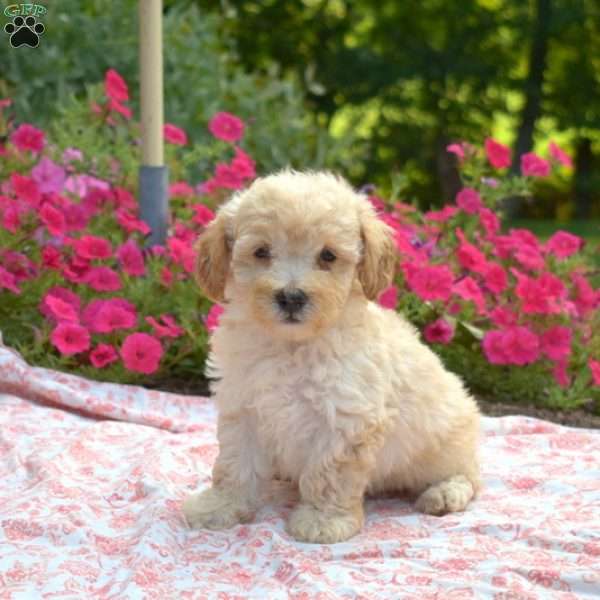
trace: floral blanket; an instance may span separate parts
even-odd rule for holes
[[[187,531],[179,510],[183,497],[195,488],[209,485],[211,467],[217,452],[214,409],[208,399],[165,394],[135,387],[96,383],[27,365],[15,354],[0,345],[0,599],[134,599],[157,598],[294,600],[436,598],[565,599],[600,598],[600,431],[572,429],[525,417],[485,418],[483,422],[482,456],[485,490],[466,512],[438,518],[416,514],[405,500],[393,498],[367,500],[367,522],[362,533],[345,543],[326,546],[297,543],[285,532],[284,521],[290,506],[264,506],[253,523],[221,532]]]

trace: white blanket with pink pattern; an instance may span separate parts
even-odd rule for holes
[[[440,598],[552,599],[600,598],[600,431],[571,429],[524,417],[485,418],[482,453],[485,489],[465,513],[438,518],[420,515],[403,499],[368,499],[365,530],[348,542],[327,546],[296,543],[284,530],[288,506],[264,506],[253,523],[221,532],[187,531],[180,512],[181,501],[191,490],[209,485],[211,468],[217,452],[214,409],[209,400],[149,391],[141,388],[98,383],[26,365],[17,355],[0,346],[0,600],[157,598],[294,600]]]

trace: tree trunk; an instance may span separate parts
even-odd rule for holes
[[[592,189],[591,185],[592,179],[593,159],[592,144],[590,138],[583,137],[577,140],[575,163],[575,172],[573,182],[573,189],[575,201],[575,209],[576,218],[581,219],[585,219],[589,217],[592,200]]]
[[[552,0],[536,0],[535,26],[531,43],[528,66],[528,74],[524,83],[523,92],[525,96],[525,101],[520,118],[520,124],[514,148],[513,162],[511,168],[511,173],[518,173],[520,169],[520,159],[521,155],[531,150],[536,122],[541,113],[542,90],[546,65],[550,25],[552,13]],[[520,198],[508,198],[506,204],[507,217],[516,217],[520,207]]]

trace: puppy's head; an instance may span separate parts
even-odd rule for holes
[[[395,253],[390,228],[377,217],[373,208],[366,198],[358,194],[343,180],[327,173],[301,173],[285,171],[255,181],[250,188],[237,194],[218,211],[217,216],[197,242],[197,280],[207,296],[216,301],[228,300],[247,317],[257,322],[274,335],[297,340],[313,337],[339,319],[351,293],[362,293],[369,299],[375,299],[390,283],[394,273]]]

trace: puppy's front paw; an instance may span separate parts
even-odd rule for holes
[[[231,492],[213,487],[200,493],[188,496],[183,503],[182,509],[186,522],[190,528],[199,529],[204,528],[214,530],[227,529],[237,524],[251,520],[252,512],[248,504]]]
[[[464,476],[455,476],[430,487],[421,494],[416,503],[416,508],[421,512],[427,514],[440,516],[448,513],[461,511],[465,509],[474,495],[474,489],[472,483]]]
[[[308,504],[300,504],[291,513],[287,526],[288,531],[297,541],[312,543],[335,543],[347,540],[354,535],[361,529],[363,522],[363,512],[361,506],[354,512],[340,513],[333,515],[327,514]]]

